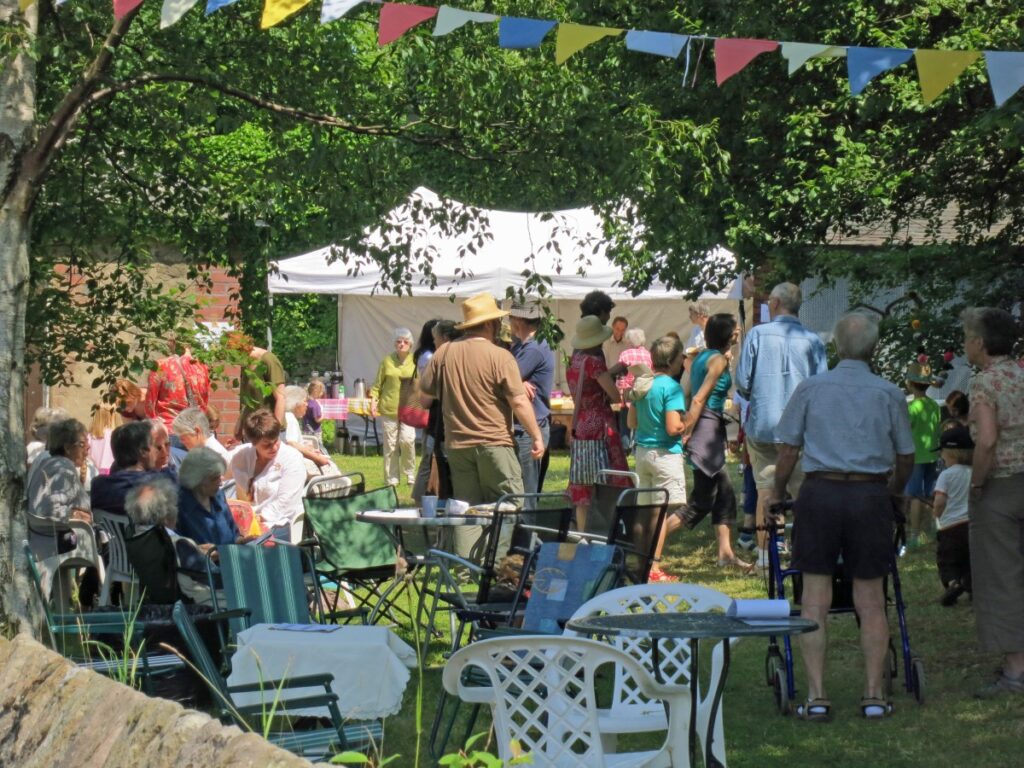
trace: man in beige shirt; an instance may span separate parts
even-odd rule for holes
[[[421,377],[421,389],[424,394],[440,399],[445,431],[445,441],[455,498],[475,504],[494,502],[504,493],[523,493],[522,476],[512,432],[512,414],[532,439],[532,457],[539,460],[544,452],[543,439],[521,379],[517,363],[509,352],[495,344],[505,312],[500,310],[491,294],[481,293],[468,299],[461,305],[465,321],[456,327],[466,333],[462,338],[448,343],[436,352]]]
[[[625,350],[633,347],[630,342],[626,340],[625,335],[628,328],[628,321],[625,317],[619,316],[612,321],[612,336],[607,339],[602,345],[602,350],[605,356],[606,366],[610,369],[618,364],[620,354]]]

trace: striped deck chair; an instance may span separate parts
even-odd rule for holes
[[[224,588],[213,592],[215,610],[245,611],[246,615],[228,619],[232,637],[254,624],[271,623],[303,624],[320,623],[342,617],[348,618],[359,615],[360,611],[343,611],[324,615],[318,581],[305,575],[314,573],[312,563],[307,553],[300,548],[278,542],[274,546],[226,545],[219,546],[219,575]],[[212,562],[209,566],[213,581]]]
[[[269,732],[266,738],[273,744],[317,763],[337,752],[348,750],[365,750],[380,744],[384,729],[380,721],[344,724],[337,705],[338,696],[332,691],[333,676],[329,674],[299,676],[284,680],[271,680],[236,686],[228,685],[199,635],[185,605],[179,601],[173,609],[173,619],[188,652],[212,693],[217,714],[222,722],[237,724],[245,730],[260,730],[264,713],[269,712],[278,691],[296,688],[323,688],[323,692],[278,702],[274,710],[274,724],[286,729]],[[331,726],[304,730],[290,729],[289,708],[299,708],[325,706],[330,714]],[[233,703],[232,694],[259,691],[267,691],[268,702],[239,707]]]

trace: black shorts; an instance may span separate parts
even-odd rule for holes
[[[850,578],[866,580],[885,577],[890,571],[894,546],[893,533],[894,511],[891,497],[885,482],[848,482],[829,480],[808,476],[802,486],[795,504],[792,566],[804,573],[833,576],[838,558],[842,557],[845,574]]]

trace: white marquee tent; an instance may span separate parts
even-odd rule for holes
[[[392,329],[407,326],[417,338],[422,324],[435,316],[461,320],[460,299],[488,290],[500,300],[508,287],[521,288],[526,284],[525,269],[549,279],[549,306],[566,334],[565,351],[579,315],[578,301],[589,292],[599,288],[616,300],[615,314],[627,317],[631,327],[643,328],[649,341],[673,329],[685,338],[690,329],[685,296],[657,282],[636,299],[618,284],[623,271],[606,259],[601,218],[594,210],[584,208],[545,214],[498,211],[480,211],[484,236],[473,251],[467,248],[474,236],[418,223],[408,204],[396,208],[388,217],[398,235],[391,235],[430,262],[430,276],[413,266],[410,296],[396,296],[383,285],[384,276],[367,257],[330,246],[276,263],[268,282],[271,294],[321,293],[338,295],[339,363],[348,383],[359,377],[372,380],[381,359],[392,350]],[[736,311],[741,297],[741,279],[734,279],[722,292],[703,297],[714,311]],[[708,253],[708,259],[728,269],[734,262],[731,253],[719,247]],[[411,195],[428,206],[441,205],[440,197],[421,187]],[[370,247],[381,245],[386,237],[375,230],[365,238]],[[555,387],[564,383],[560,364]]]

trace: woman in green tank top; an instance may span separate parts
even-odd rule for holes
[[[724,313],[711,316],[705,329],[705,338],[708,348],[699,354],[692,364],[686,388],[691,405],[686,417],[687,424],[692,427],[687,449],[694,476],[694,486],[686,519],[687,526],[691,529],[710,513],[717,539],[719,567],[737,567],[749,573],[751,566],[739,560],[732,549],[731,530],[737,516],[737,502],[726,468],[726,432],[723,411],[726,398],[732,383],[728,353],[739,337],[737,322],[734,315]]]

